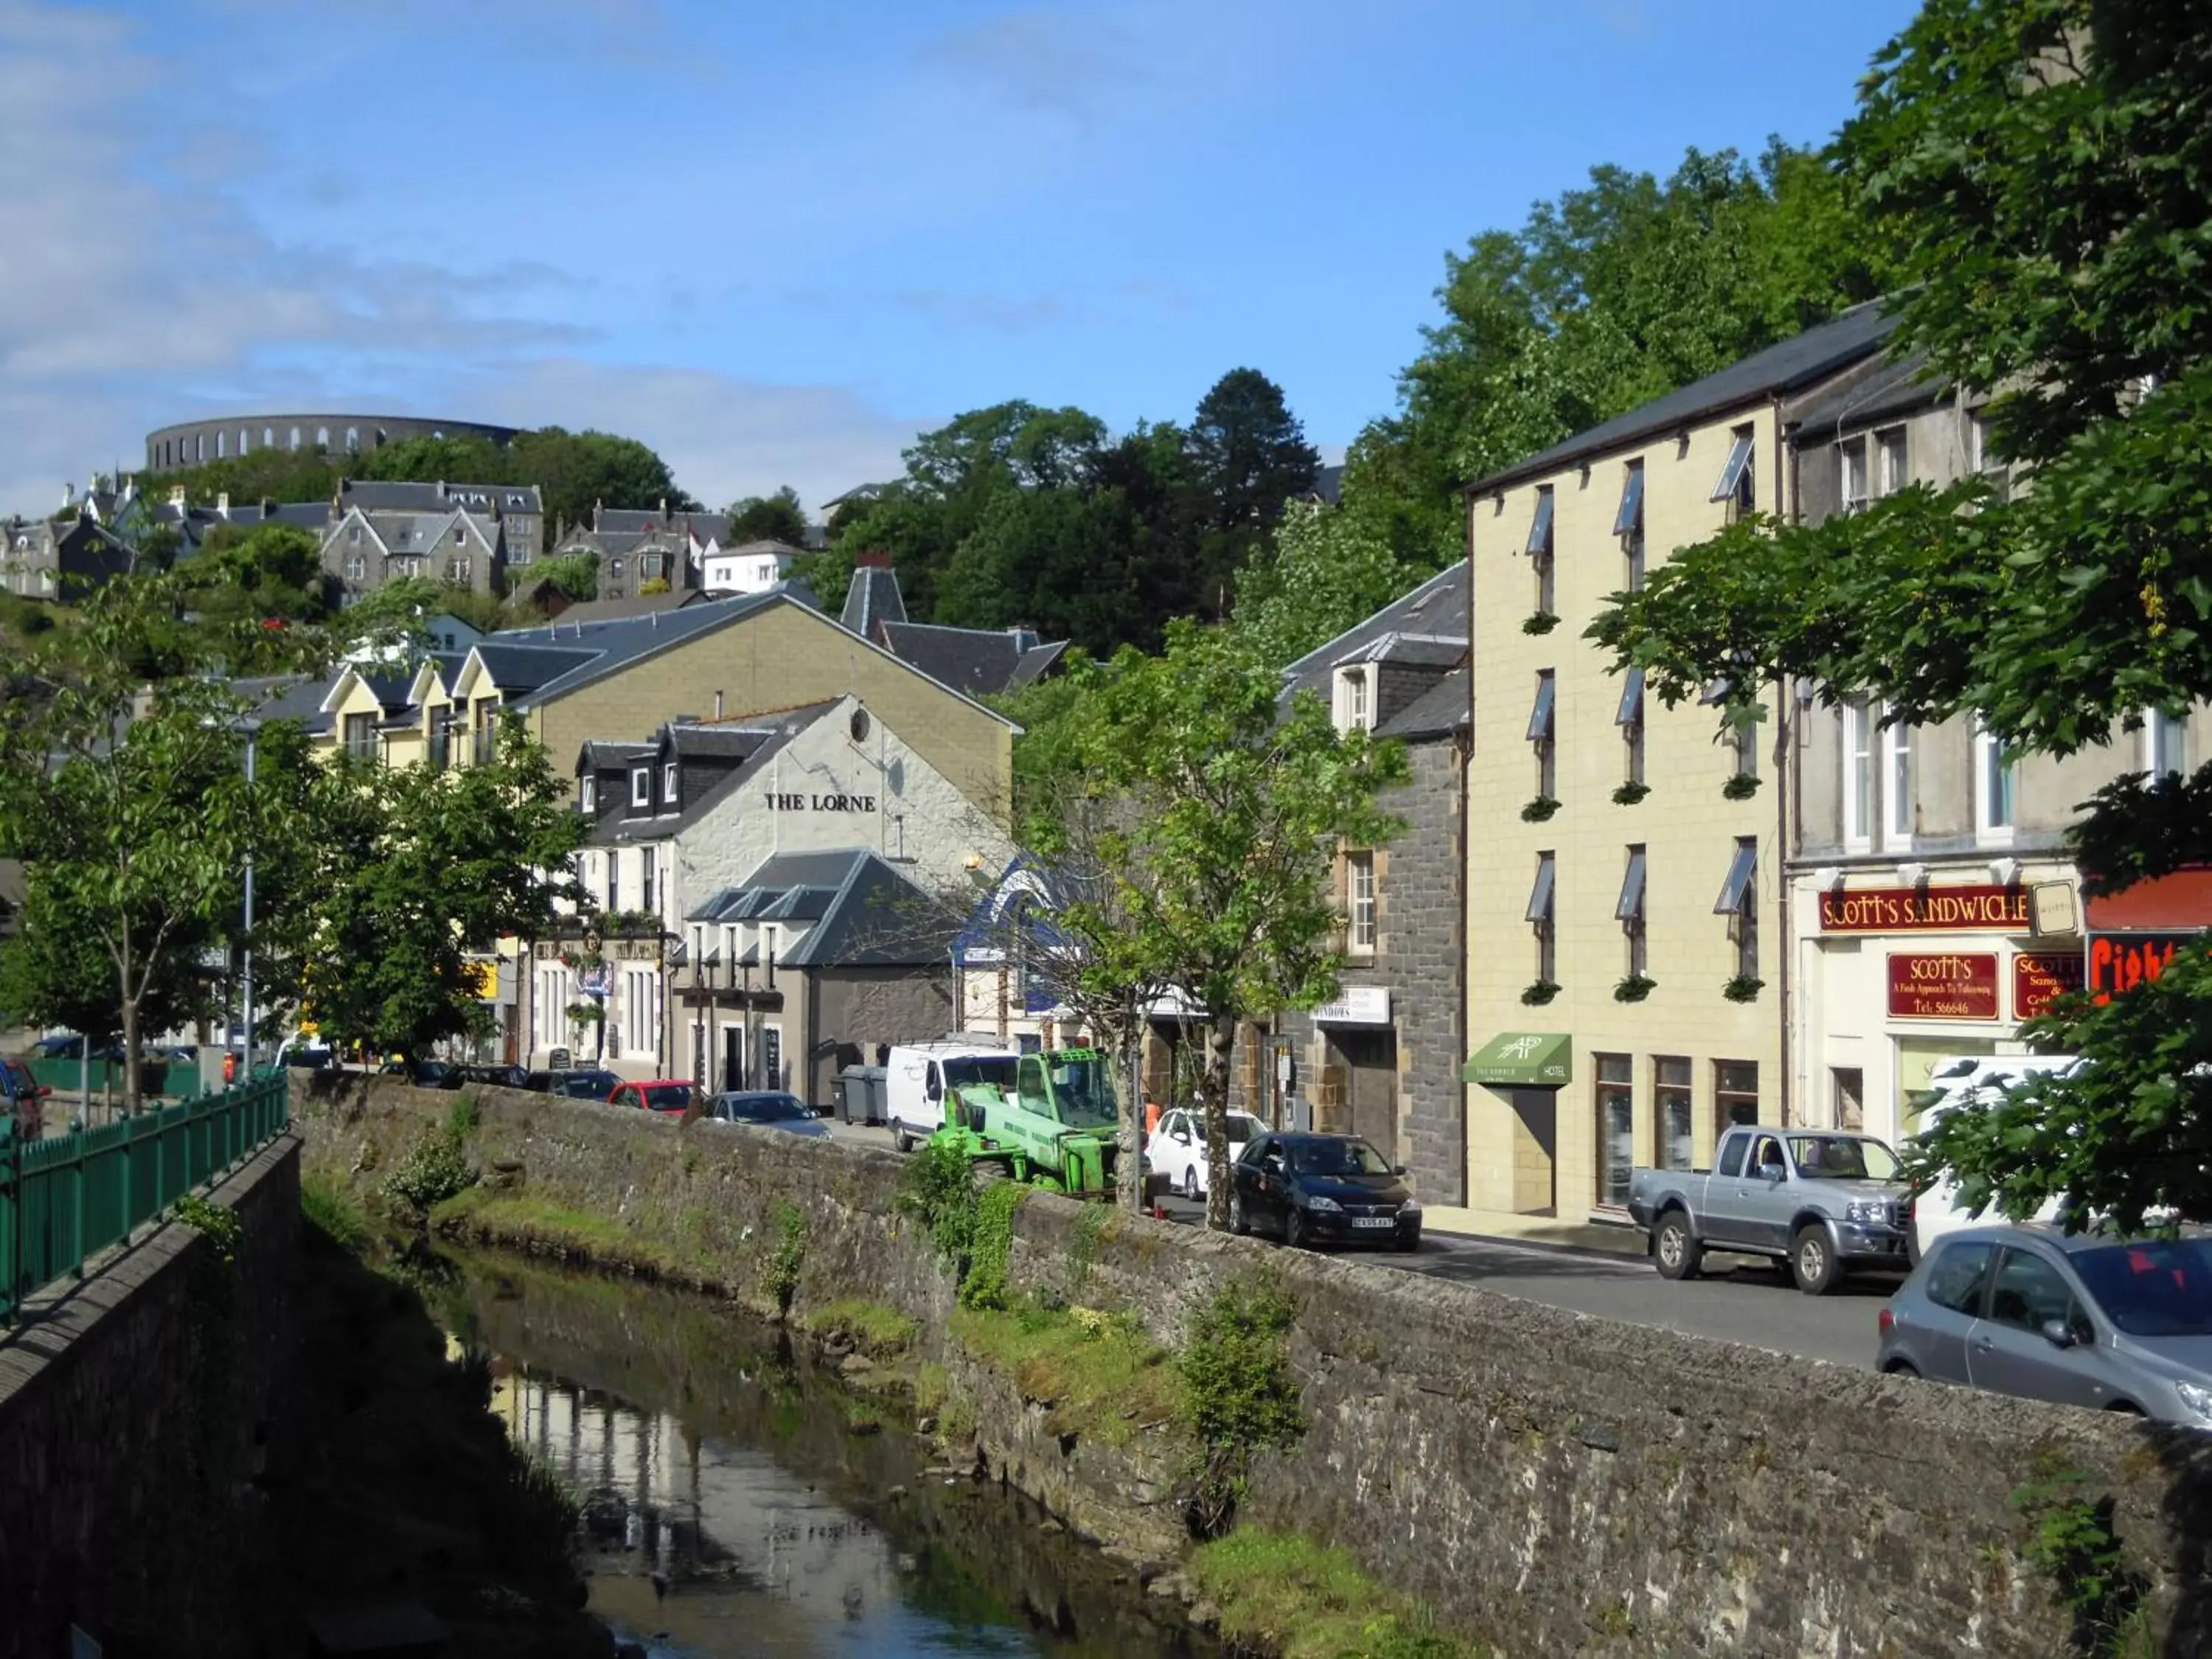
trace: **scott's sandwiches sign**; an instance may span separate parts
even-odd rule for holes
[[[1903,888],[1822,892],[1820,896],[1820,931],[1833,933],[1956,931],[2026,932],[2030,927],[2027,891],[2023,886],[1982,885],[1939,888]]]

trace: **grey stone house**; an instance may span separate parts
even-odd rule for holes
[[[706,557],[726,544],[729,533],[727,514],[670,509],[664,503],[656,509],[611,509],[595,506],[590,525],[564,526],[552,544],[555,557],[582,553],[597,557],[599,568],[598,598],[607,600],[637,597],[648,584],[665,583],[670,592],[685,593],[703,590]]]
[[[1405,744],[1411,776],[1381,803],[1407,826],[1387,847],[1343,849],[1336,863],[1337,889],[1346,920],[1341,945],[1347,960],[1338,998],[1314,1012],[1279,1015],[1272,1035],[1252,1041],[1239,1070],[1239,1094],[1261,1104],[1286,1097],[1294,1120],[1302,1101],[1316,1129],[1361,1134],[1409,1170],[1418,1195],[1431,1204],[1466,1202],[1464,969],[1465,787],[1470,711],[1468,565],[1455,565],[1285,669],[1284,702],[1308,691],[1327,701],[1340,729],[1358,727]]]

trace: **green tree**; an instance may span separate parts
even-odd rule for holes
[[[769,496],[747,496],[732,503],[726,511],[731,520],[729,539],[732,545],[757,540],[775,540],[794,547],[805,548],[809,527],[799,498],[793,488],[786,484]]]
[[[490,1017],[478,1000],[473,957],[491,951],[501,937],[542,935],[554,922],[556,898],[579,894],[568,869],[586,830],[543,747],[529,738],[520,716],[502,715],[494,763],[441,771],[422,766],[388,768],[332,759],[319,795],[321,878],[309,926],[315,948],[302,985],[305,1004],[322,1029],[341,1042],[362,1042],[413,1060],[449,1038],[485,1035]]]
[[[574,434],[556,426],[517,434],[509,446],[516,483],[535,483],[540,490],[544,512],[549,523],[588,523],[595,506],[639,510],[665,507],[672,512],[696,509],[699,504],[679,489],[663,459],[640,441],[592,430]]]
[[[1375,524],[1373,515],[1315,502],[1291,502],[1276,532],[1273,547],[1238,574],[1235,629],[1249,647],[1270,665],[1284,666],[1373,614],[1432,573],[1409,568],[1395,553],[1387,530]]]
[[[220,525],[209,532],[198,555],[185,562],[178,571],[179,586],[187,605],[204,617],[223,622],[317,621],[330,612],[328,581],[320,562],[320,542],[313,533],[295,526],[272,522],[252,526]]]
[[[1867,240],[1895,251],[1904,270],[1901,341],[1969,394],[1992,393],[1998,453],[2033,466],[2033,489],[2007,494],[1977,478],[1940,493],[1919,487],[1815,528],[1749,525],[1676,555],[1638,595],[1621,595],[1591,632],[1671,702],[1723,674],[1741,689],[1794,676],[1833,696],[1864,692],[1912,725],[1977,715],[2014,751],[2064,755],[2111,741],[2148,709],[2178,714],[2212,696],[2212,268],[2203,111],[2212,95],[2212,14],[2152,0],[1932,0],[1880,57],[1840,151],[1870,215]],[[2155,1206],[2212,1214],[2212,952],[2202,943],[2179,955],[2159,981],[2096,1004],[2077,997],[2027,1030],[2038,1046],[2086,1056],[2086,1067],[2029,1081],[1996,1110],[1948,1115],[1913,1156],[1922,1177],[1954,1170],[1966,1202],[2022,1216],[2060,1194],[2133,1228]],[[2073,836],[2088,891],[2111,891],[2212,856],[2212,766],[2184,781],[2127,778],[2097,795]]]
[[[532,566],[531,580],[549,582],[573,601],[586,601],[597,598],[599,581],[599,556],[586,550],[542,560]]]
[[[1231,1056],[1239,1024],[1282,1009],[1314,1007],[1335,992],[1341,961],[1328,942],[1340,918],[1331,875],[1339,845],[1386,842],[1398,825],[1375,805],[1378,792],[1406,776],[1402,750],[1358,732],[1339,732],[1317,698],[1304,695],[1284,714],[1274,671],[1232,635],[1182,620],[1170,623],[1165,653],[1150,658],[1126,647],[1108,664],[1077,664],[1077,701],[1056,737],[1066,769],[1026,829],[1037,858],[1049,868],[1073,846],[1086,848],[1092,867],[1058,918],[1095,956],[1095,981],[1178,990],[1200,1016],[1208,1042],[1203,1083],[1209,1152],[1209,1224],[1226,1225],[1231,1186],[1226,1117]]]
[[[1288,499],[1312,489],[1319,458],[1290,410],[1280,387],[1255,368],[1240,368],[1224,374],[1201,399],[1184,438],[1202,533],[1198,550],[1200,604],[1215,617],[1225,614],[1237,575],[1255,557]]]
[[[521,471],[521,459],[512,447],[477,434],[437,436],[426,434],[401,439],[346,459],[345,467],[351,477],[367,480],[394,482],[443,482],[479,484],[531,483]]]

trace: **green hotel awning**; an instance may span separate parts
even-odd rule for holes
[[[1501,1032],[1465,1063],[1462,1073],[1464,1081],[1497,1085],[1550,1088],[1571,1082],[1571,1038],[1566,1034]]]

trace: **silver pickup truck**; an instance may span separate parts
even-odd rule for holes
[[[1628,1206],[1662,1276],[1676,1279],[1694,1276],[1707,1249],[1784,1258],[1801,1291],[1815,1295],[1827,1292],[1852,1267],[1907,1267],[1913,1201],[1891,1149],[1872,1137],[1833,1132],[1737,1125],[1723,1133],[1711,1172],[1638,1168],[1632,1170]]]

